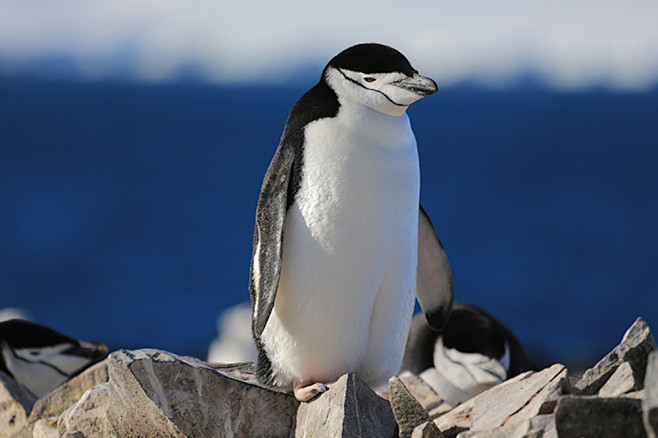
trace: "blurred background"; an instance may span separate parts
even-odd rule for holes
[[[0,309],[11,309],[79,339],[103,341],[110,349],[152,347],[205,358],[212,339],[218,335],[217,319],[228,307],[249,301],[248,280],[254,212],[262,178],[278,143],[290,107],[303,92],[315,84],[328,59],[355,43],[377,41],[401,50],[420,73],[435,78],[441,91],[413,105],[409,112],[419,145],[422,180],[421,198],[447,250],[452,265],[456,300],[480,305],[514,331],[537,362],[588,366],[615,346],[638,315],[658,331],[658,25],[658,2],[642,0],[453,2],[341,1],[316,3],[297,0],[254,5],[249,2],[148,0],[102,2],[4,0],[0,1]]]

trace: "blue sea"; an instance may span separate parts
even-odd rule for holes
[[[28,312],[32,319],[81,339],[104,341],[111,349],[153,347],[204,358],[216,330],[217,317],[226,307],[249,300],[248,278],[255,207],[263,175],[277,145],[290,107],[315,80],[303,77],[290,84],[217,86],[190,81],[159,86],[121,82],[77,82],[0,77],[0,307],[18,307]],[[418,143],[422,176],[421,198],[448,252],[453,271],[456,300],[478,304],[513,329],[538,363],[591,364],[617,344],[636,317],[642,316],[658,331],[658,90],[644,94],[603,91],[555,92],[530,83],[497,92],[463,84],[449,87],[413,105],[409,112]]]

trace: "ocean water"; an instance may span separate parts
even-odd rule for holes
[[[0,77],[0,307],[20,307],[36,320],[78,338],[106,342],[112,349],[151,347],[204,357],[211,339],[216,336],[216,318],[226,307],[249,300],[247,285],[255,207],[262,178],[278,143],[290,106],[314,81],[301,79],[293,84],[262,86],[214,86],[196,83],[149,85],[114,82],[54,82]],[[513,330],[539,363],[560,362],[570,365],[595,360],[617,344],[636,317],[642,316],[658,331],[658,91],[640,94],[600,91],[559,93],[528,85],[494,92],[462,84],[448,88],[413,105],[409,112],[419,145],[422,179],[421,198],[448,252],[453,271],[456,300],[479,304]]]

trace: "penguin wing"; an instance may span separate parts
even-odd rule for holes
[[[417,285],[417,297],[429,325],[434,329],[438,331],[444,327],[450,314],[453,302],[453,290],[451,270],[447,255],[430,219],[421,204],[419,207]]]
[[[270,315],[275,301],[281,267],[283,233],[288,203],[288,195],[294,159],[294,151],[288,148],[283,141],[275,154],[266,173],[261,190],[257,208],[253,241],[253,247],[249,286],[252,305],[252,329],[254,338],[258,341]]]

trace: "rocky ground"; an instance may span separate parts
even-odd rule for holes
[[[537,372],[526,372],[502,383],[455,407],[448,405],[418,376],[407,373],[390,380],[388,389],[377,395],[354,374],[344,375],[325,393],[306,403],[299,403],[289,394],[273,392],[258,385],[252,377],[250,365],[213,365],[196,359],[150,349],[116,351],[103,361],[38,400],[10,377],[0,372],[0,437],[292,437],[432,437],[483,438],[512,437],[518,438],[577,437],[655,437],[658,430],[658,354],[655,341],[646,322],[638,317],[617,347],[576,380],[562,364],[556,364]]]

